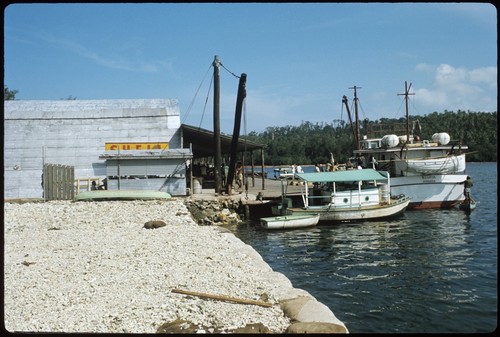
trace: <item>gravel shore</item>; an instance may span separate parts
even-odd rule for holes
[[[214,226],[197,226],[180,197],[162,201],[128,201],[82,202],[56,201],[44,203],[4,203],[4,326],[10,332],[153,333],[165,330],[171,324],[191,326],[193,332],[238,332],[240,328],[255,326],[266,327],[261,332],[284,333],[291,323],[290,315],[285,315],[280,301],[296,298],[312,298],[306,291],[295,288],[285,276],[272,270],[257,252],[223,228]],[[173,292],[177,289],[269,303],[271,307],[209,299]],[[164,222],[165,226],[157,228],[145,228],[144,224],[149,221]],[[333,317],[333,321],[340,327],[344,327],[342,323]]]

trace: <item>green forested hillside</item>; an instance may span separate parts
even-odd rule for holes
[[[331,122],[313,124],[309,122],[304,122],[298,126],[269,127],[262,133],[252,132],[242,138],[248,139],[265,145],[265,165],[272,165],[312,164],[318,162],[323,163],[329,161],[331,151],[337,161],[344,162],[352,155],[354,147],[352,131],[349,123],[345,121],[335,120]],[[410,129],[417,120],[420,125],[420,132],[415,132],[422,139],[431,140],[434,133],[441,132],[447,132],[453,140],[458,140],[469,147],[467,161],[474,161],[497,162],[497,113],[471,112],[460,111],[447,111],[440,113],[436,112],[423,116],[410,116]],[[406,125],[405,119],[389,119],[384,118],[374,121],[365,120],[361,122],[361,136],[383,125],[387,130],[388,126],[399,130]],[[396,133],[403,136],[404,131]]]

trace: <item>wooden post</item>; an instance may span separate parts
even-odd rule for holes
[[[215,189],[215,194],[220,194],[221,186],[221,150],[220,127],[220,89],[219,68],[220,62],[218,57],[216,55],[213,63],[214,69],[214,115],[213,119],[214,131],[214,143],[215,147],[214,160],[214,167]]]
[[[238,90],[237,97],[235,113],[235,118],[231,148],[230,161],[229,169],[227,179],[226,190],[227,194],[231,194],[232,183],[234,179],[236,162],[237,152],[240,130],[242,110],[243,110],[243,102],[246,96],[246,79],[247,75],[243,72],[240,77]]]
[[[255,170],[254,164],[254,160],[253,151],[250,151],[251,166],[252,182],[252,187],[255,187],[255,179],[254,168]]]
[[[264,169],[265,171],[264,155],[264,151],[262,147],[261,150],[261,162],[262,178],[262,189],[265,190],[265,174]]]

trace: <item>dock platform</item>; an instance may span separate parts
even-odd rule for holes
[[[263,200],[277,200],[281,198],[282,192],[282,181],[274,179],[264,179],[264,188],[263,188],[261,179],[256,178],[254,183],[250,180],[248,183],[248,190],[246,190],[244,186],[242,189],[237,189],[233,190],[231,196],[224,193],[216,196],[214,188],[203,188],[200,193],[190,194],[195,199],[207,199],[221,197],[238,198],[243,198],[249,201],[256,201],[260,192]],[[302,187],[297,181],[288,180],[286,183],[287,195],[299,195]]]

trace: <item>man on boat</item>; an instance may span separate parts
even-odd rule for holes
[[[470,202],[470,199],[471,189],[473,185],[473,182],[471,177],[469,176],[467,176],[466,180],[464,183],[464,192],[465,200],[466,202]]]

